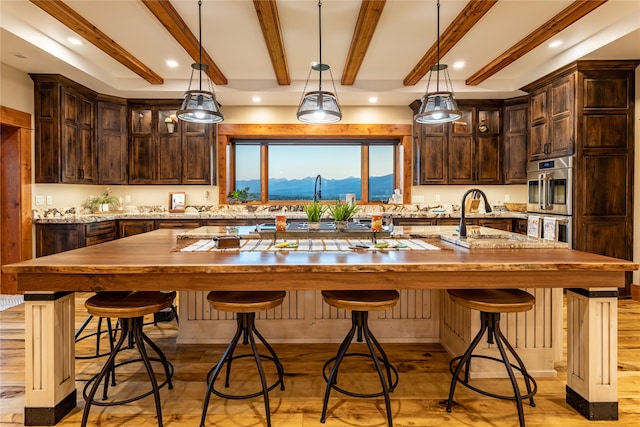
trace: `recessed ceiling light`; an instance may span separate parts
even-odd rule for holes
[[[177,68],[179,65],[177,61],[173,60],[167,60],[166,63],[167,66],[171,68]]]
[[[254,96],[252,99],[252,100],[254,103],[258,103],[261,102],[261,98],[258,96]]]
[[[458,69],[460,69],[464,67],[465,66],[465,62],[463,61],[457,61],[453,63],[453,68]]]
[[[74,45],[79,46],[83,44],[81,40],[75,37],[68,37],[67,40],[70,43]]]
[[[370,96],[372,97],[369,97],[368,101],[370,102],[368,103],[377,103],[378,99],[378,98],[374,96]]]
[[[557,40],[552,42],[548,45],[550,48],[554,48],[559,46],[562,45],[563,42],[559,40]]]

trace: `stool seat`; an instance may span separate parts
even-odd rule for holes
[[[140,291],[138,292],[106,292],[97,294],[86,300],[85,306],[89,314],[100,317],[115,318],[133,318],[155,313],[171,306],[176,296],[176,292],[165,293],[154,291]]]
[[[286,295],[286,291],[212,291],[207,295],[207,299],[211,304],[214,309],[221,311],[239,313],[253,313],[267,310],[273,308],[282,304]]]
[[[354,311],[383,311],[394,307],[399,299],[399,293],[394,290],[368,290],[364,291],[340,290],[333,290],[329,291],[322,291],[323,300],[328,304],[337,308]]]
[[[521,312],[527,311],[531,309],[535,303],[535,298],[530,294],[519,289],[451,289],[447,291],[452,300],[459,305],[472,309],[489,313],[498,313]]]

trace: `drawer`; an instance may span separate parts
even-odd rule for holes
[[[197,228],[201,226],[200,220],[156,220],[156,228],[159,229],[184,228],[189,229]]]
[[[116,221],[104,221],[104,222],[85,224],[85,237],[87,238],[104,234],[110,234],[110,233],[115,235],[116,227]]]
[[[115,240],[116,233],[115,232],[115,228],[112,232],[104,234],[101,234],[89,237],[87,236],[85,239],[85,244],[86,246],[90,246],[110,241]]]

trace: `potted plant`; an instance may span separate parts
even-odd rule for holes
[[[237,189],[232,191],[228,194],[229,200],[232,203],[238,202],[242,203],[246,203],[249,199],[249,187],[245,187],[244,189]]]
[[[172,134],[175,130],[175,126],[177,122],[177,118],[176,114],[171,114],[170,116],[166,117],[164,121],[167,127],[167,131]]]
[[[313,202],[304,204],[303,209],[307,217],[308,221],[308,226],[309,230],[318,230],[320,227],[320,223],[323,215],[327,208],[327,207],[315,201]]]
[[[120,201],[115,196],[111,195],[111,190],[108,186],[98,197],[91,196],[84,202],[82,206],[89,209],[93,212],[99,211],[100,212],[106,212],[110,210],[110,207],[117,207]]]
[[[330,215],[336,223],[336,229],[346,229],[347,223],[359,209],[357,205],[352,203],[344,203],[339,201],[335,204],[328,207]]]

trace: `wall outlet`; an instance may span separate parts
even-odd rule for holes
[[[436,194],[435,196],[435,200],[436,202],[440,202],[441,198],[440,200],[440,194]]]
[[[46,203],[47,205],[51,205],[53,204],[53,200],[51,195],[47,195],[46,198]]]
[[[423,195],[412,195],[412,203],[424,203],[425,200]]]
[[[41,206],[45,204],[45,197],[42,195],[36,195],[35,202],[36,205]]]
[[[509,194],[505,194],[504,199],[505,202],[509,202],[510,200],[510,196]]]
[[[126,203],[130,203],[131,201],[131,196],[129,195],[125,195],[125,196],[124,202]]]

